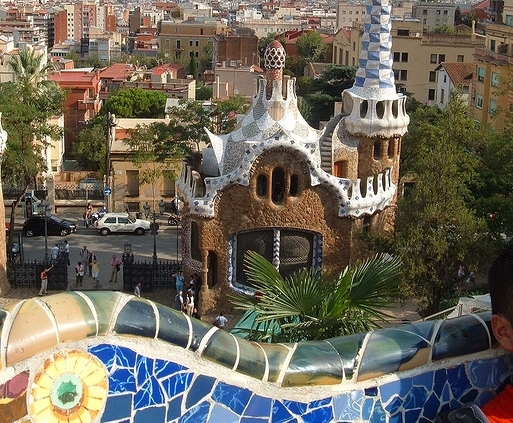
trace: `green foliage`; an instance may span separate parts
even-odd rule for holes
[[[247,338],[258,341],[281,342],[293,342],[307,340],[318,340],[365,331],[379,327],[379,323],[386,321],[387,315],[381,309],[389,305],[388,299],[396,292],[400,279],[401,265],[399,260],[388,255],[379,255],[347,268],[342,273],[324,278],[316,271],[305,269],[285,278],[263,257],[253,251],[247,251],[245,258],[246,272],[249,280],[257,291],[255,297],[235,293],[228,296],[236,308],[254,313],[256,317],[253,327],[245,334]]]
[[[77,137],[72,146],[72,155],[77,161],[81,169],[99,171],[100,174],[105,174],[105,161],[107,150],[107,127],[106,118],[98,119],[86,126],[83,130],[78,133]]]
[[[165,113],[165,107],[167,96],[160,91],[146,90],[139,88],[125,88],[110,96],[101,110],[102,115],[107,115],[109,112],[121,118],[163,118]]]
[[[435,26],[434,31],[436,33],[450,34],[454,34],[455,32],[454,27],[450,25],[446,24],[441,24],[443,25],[439,25]]]
[[[463,262],[468,269],[477,272],[483,268],[494,249],[490,242],[484,220],[477,217],[469,206],[472,196],[468,187],[475,174],[477,163],[476,148],[479,143],[479,135],[473,128],[473,122],[467,115],[466,107],[452,95],[445,111],[420,106],[411,117],[410,133],[403,139],[403,170],[412,175],[415,185],[398,203],[395,237],[392,242],[393,252],[400,256],[404,264],[404,282],[402,288],[403,295],[415,298],[420,302],[421,313],[430,314],[439,311],[442,299],[451,295],[455,286],[458,266]]]
[[[199,85],[196,89],[196,100],[200,101],[203,100],[207,100],[211,99],[213,94],[213,90],[211,86],[201,85]]]
[[[320,121],[327,121],[332,117],[334,109],[334,103],[335,101],[333,97],[327,94],[309,94],[303,98],[306,103],[308,103],[308,108],[311,113],[309,118],[304,117],[310,125],[315,128],[318,128]]]
[[[290,76],[302,76],[304,73],[304,68],[305,64],[304,62],[299,56],[295,55],[287,55],[286,57],[286,61],[285,65],[284,74],[286,73]]]
[[[246,114],[248,111],[250,106],[246,101],[245,97],[241,95],[232,95],[229,99],[215,102],[215,107],[211,114],[214,117],[217,124],[216,131],[217,133],[224,134],[231,132],[235,127],[237,122],[236,117],[237,114]]]
[[[193,55],[191,55],[188,67],[188,74],[191,75],[192,75],[193,79],[197,80],[197,66],[196,61]]]
[[[318,32],[314,31],[310,31],[302,34],[296,41],[296,46],[298,54],[306,63],[311,62],[320,62],[324,61],[326,57],[327,45],[322,36]]]
[[[344,90],[351,88],[355,80],[357,68],[353,67],[337,65],[331,65],[326,67],[322,73],[320,78],[312,81],[312,91],[326,94],[338,99],[341,99],[341,95]]]

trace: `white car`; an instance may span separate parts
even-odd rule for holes
[[[148,221],[137,219],[129,213],[107,213],[97,222],[97,229],[104,237],[111,233],[134,233],[138,235],[143,235],[145,232],[150,230],[150,224]]]

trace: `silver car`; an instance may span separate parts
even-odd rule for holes
[[[144,220],[138,219],[128,213],[107,213],[97,222],[97,229],[104,237],[112,233],[134,233],[138,235],[143,235],[145,232],[150,230],[150,223]]]

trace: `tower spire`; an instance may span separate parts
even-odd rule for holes
[[[348,115],[345,119],[346,129],[353,134],[360,134],[369,137],[380,137],[401,136],[406,133],[409,120],[405,107],[406,96],[397,93],[392,67],[393,63],[390,14],[391,8],[388,0],[371,0],[371,4],[366,6],[367,13],[362,40],[362,47],[359,59],[359,65],[353,87],[342,92],[343,108],[343,113]]]

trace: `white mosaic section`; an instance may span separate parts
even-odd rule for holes
[[[359,179],[354,180],[336,177],[322,170],[319,164],[310,159],[317,148],[317,144],[299,144],[293,139],[283,136],[278,139],[273,138],[258,142],[246,142],[244,156],[235,169],[225,175],[205,178],[205,196],[197,197],[193,194],[201,191],[196,185],[199,181],[192,177],[190,167],[185,167],[177,183],[177,187],[180,193],[189,204],[191,213],[202,216],[215,217],[215,202],[219,193],[231,184],[249,185],[249,172],[256,159],[267,150],[278,148],[291,149],[304,156],[305,160],[309,165],[310,181],[312,186],[325,184],[336,192],[339,202],[339,216],[345,216],[358,217],[364,214],[372,214],[390,205],[396,192],[396,185],[391,182],[391,170],[382,173],[363,181]],[[362,195],[362,184],[365,188],[366,195]],[[374,186],[377,186],[377,193],[374,192]]]

